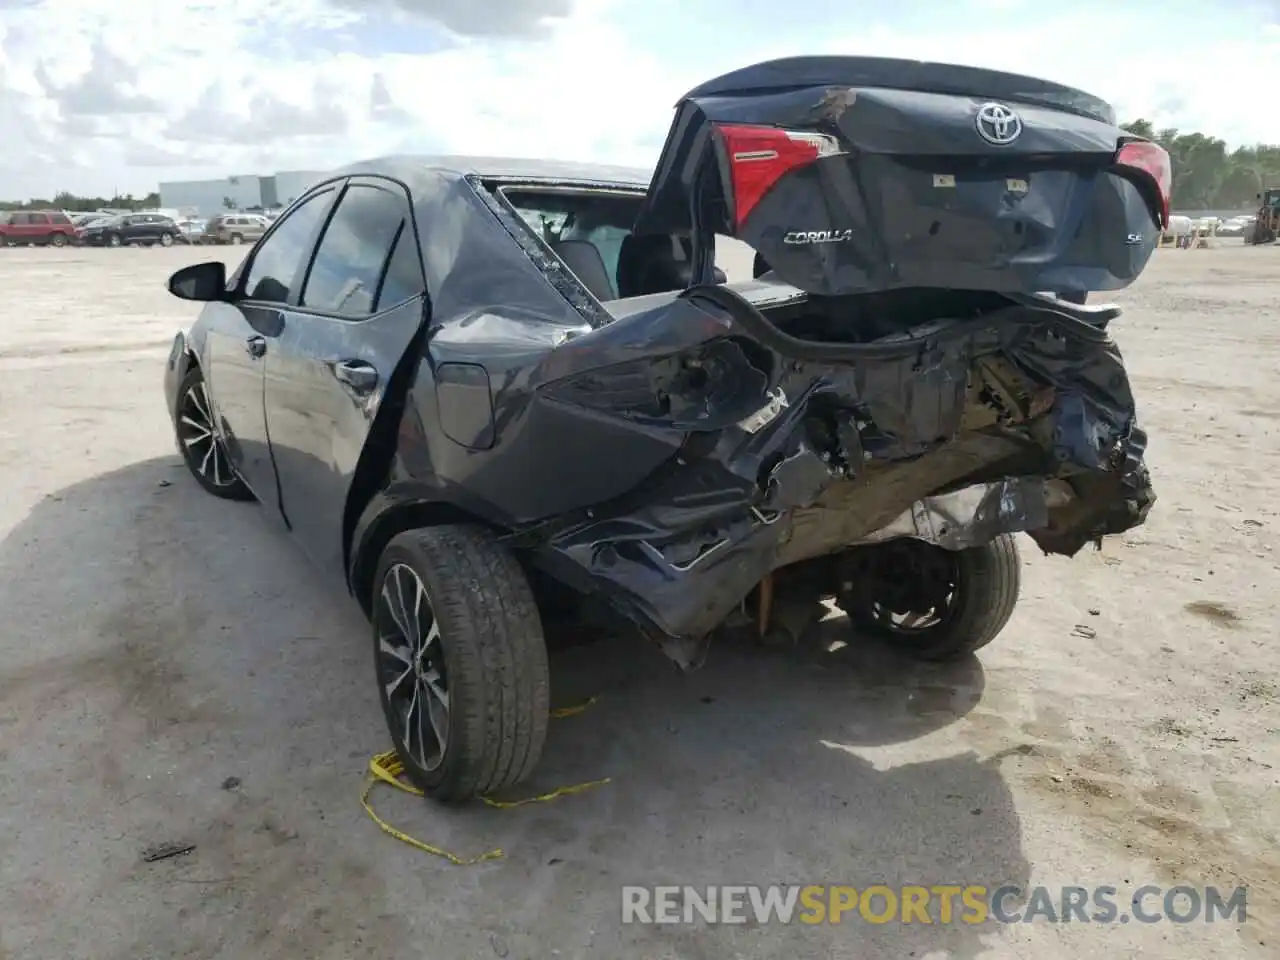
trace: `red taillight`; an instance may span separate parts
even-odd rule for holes
[[[768,191],[786,174],[823,157],[838,155],[843,152],[836,138],[826,134],[790,131],[778,128],[748,125],[716,124],[716,130],[723,143],[731,175],[735,226],[740,229],[750,213]]]
[[[1120,147],[1115,159],[1116,164],[1140,171],[1150,177],[1156,186],[1159,199],[1159,224],[1162,229],[1167,229],[1169,223],[1172,180],[1172,170],[1170,157],[1162,147],[1155,143],[1147,141],[1130,141]]]

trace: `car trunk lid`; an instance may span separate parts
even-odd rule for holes
[[[780,278],[812,294],[838,295],[909,286],[1028,292],[1118,289],[1133,281],[1145,266],[1168,216],[1170,166],[1164,150],[1115,126],[1112,108],[1086,93],[1032,78],[975,68],[879,58],[838,57],[775,61],[740,70],[702,85],[682,98],[636,227],[638,233],[726,234],[751,244]]]

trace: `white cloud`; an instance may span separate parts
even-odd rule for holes
[[[544,36],[551,21],[566,19],[573,13],[573,0],[488,0],[484,3],[473,0],[366,0],[334,0],[337,4],[350,10],[383,15],[388,12],[397,12],[412,17],[429,17],[457,35],[499,37]]]
[[[843,15],[848,3],[790,0],[780,22],[776,3],[733,0],[253,0],[0,0],[0,196],[152,190],[159,180],[329,167],[388,152],[445,152],[569,157],[638,164],[654,161],[678,94],[715,74],[769,57],[805,53],[871,54],[964,62],[1028,73],[1078,86],[1113,102],[1122,116],[1212,133],[1236,143],[1278,138],[1270,117],[1255,104],[1280,63],[1280,40],[1261,4],[1226,20],[1204,3],[1118,4],[1093,9],[1023,0],[976,0]]]

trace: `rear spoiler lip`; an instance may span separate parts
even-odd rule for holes
[[[881,88],[957,95],[986,100],[1009,101],[1067,111],[1114,126],[1118,118],[1111,104],[1085,91],[1032,76],[959,64],[880,57],[827,56],[801,56],[761,62],[706,81],[684,94],[675,105],[703,97],[763,96],[814,87]]]

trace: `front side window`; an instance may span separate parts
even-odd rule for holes
[[[334,188],[328,188],[313,195],[279,222],[276,229],[256,249],[244,283],[245,296],[251,299],[283,303],[288,302],[291,291],[290,287],[311,252],[311,240],[324,217],[333,198]]]
[[[402,196],[382,188],[364,184],[353,184],[344,195],[322,238],[303,293],[302,305],[331,313],[365,315],[372,314],[393,246],[409,219],[407,205]]]

